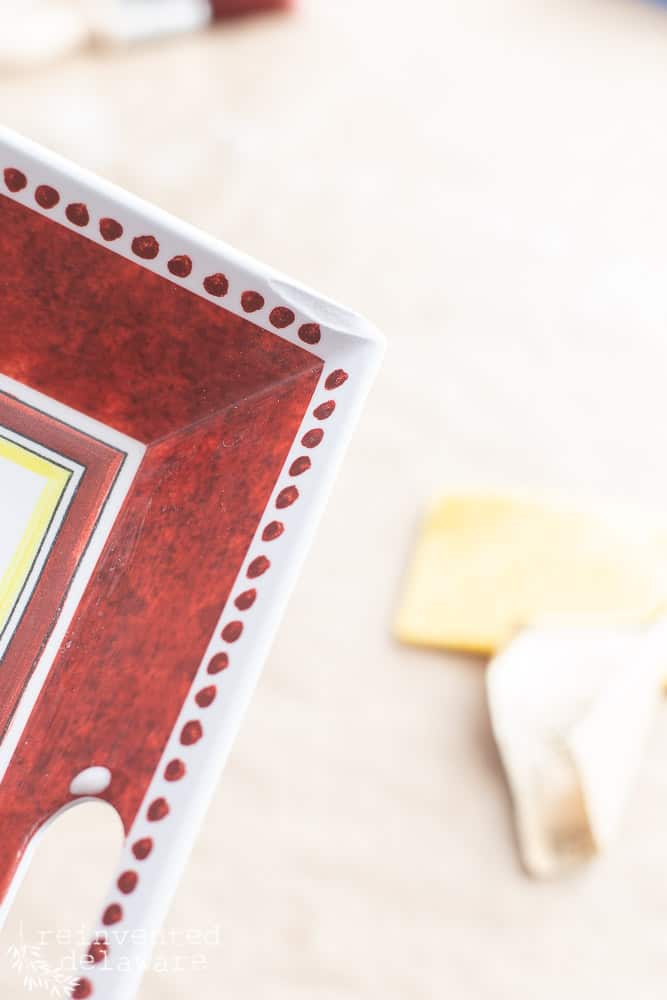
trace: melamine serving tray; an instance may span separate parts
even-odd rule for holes
[[[0,894],[5,913],[39,831],[61,811],[86,798],[103,798],[118,810],[127,836],[118,871],[97,920],[97,935],[73,996],[117,1000],[134,996],[151,937],[118,932],[158,928],[207,807],[381,354],[381,338],[365,321],[206,235],[8,131],[0,131]]]

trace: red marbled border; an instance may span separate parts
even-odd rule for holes
[[[156,260],[162,253],[159,241],[154,235],[144,235],[133,236],[131,247],[133,254],[141,260],[150,261]],[[70,202],[65,209],[65,214],[70,223],[85,231],[95,223],[86,202]],[[202,286],[207,295],[215,299],[225,298],[229,291],[229,281],[224,273],[216,272],[203,277]],[[125,233],[125,226],[117,219],[104,216],[96,220],[98,231],[103,241],[111,245]],[[34,189],[34,199],[37,205],[44,210],[49,211],[60,203],[60,194],[53,186],[41,184]],[[175,278],[186,278],[192,273],[193,259],[187,254],[183,253],[171,256],[166,263],[169,273]],[[3,172],[5,187],[10,194],[18,194],[28,187],[28,178],[24,172],[14,167],[6,167]],[[276,329],[283,330],[293,325],[296,318],[293,309],[279,304],[270,311],[269,321]],[[240,296],[241,307],[245,313],[252,314],[265,306],[265,297],[255,290],[243,290]],[[321,339],[321,332],[318,323],[305,323],[298,328],[298,338],[310,346],[316,345]]]
[[[161,253],[159,241],[151,234],[134,236],[131,247],[138,262],[155,260]],[[206,276],[202,282],[204,293],[214,299],[222,300],[229,294],[229,281],[224,273],[216,272]],[[65,209],[68,221],[84,231],[94,223],[86,202],[70,202]],[[96,220],[101,239],[110,245],[122,236],[125,230],[122,222],[106,216]],[[294,311],[287,306],[277,305],[269,312],[269,321],[276,331],[289,329],[297,320]],[[165,266],[173,278],[186,278],[192,273],[193,259],[185,253],[170,256]],[[47,212],[60,201],[59,191],[48,185],[39,185],[34,192],[35,203]],[[260,292],[247,289],[240,293],[240,307],[248,315],[265,308],[265,298]],[[16,168],[9,167],[4,170],[5,185],[10,193],[18,193],[28,186],[26,174]],[[184,749],[203,738],[204,730],[200,719],[193,719],[182,728],[181,743]],[[298,337],[305,344],[312,346],[320,343],[321,333],[318,323],[305,323],[298,327]],[[139,873],[133,869],[122,873],[118,880],[118,889],[124,896],[133,893],[140,883]],[[348,378],[347,372],[338,368],[326,372],[321,381],[327,391],[332,392],[341,387]],[[252,561],[247,570],[247,578],[253,582],[270,569],[271,562],[268,555],[261,554]],[[158,798],[148,806],[148,820],[157,824],[169,814],[170,808],[167,798]],[[296,484],[285,487],[277,496],[275,506],[279,512],[297,501],[300,494]],[[233,598],[235,607],[244,614],[254,605],[258,590],[254,585]],[[101,921],[104,926],[116,925],[124,919],[121,902],[112,902],[106,908]],[[187,777],[186,761],[175,759],[168,764],[164,777],[169,781],[181,781]],[[319,446],[325,436],[321,426],[314,426],[301,437],[302,446],[309,451]],[[215,682],[201,689],[196,697],[197,706],[204,712],[213,702],[218,694]],[[288,475],[295,478],[310,470],[312,460],[305,452],[290,463]],[[132,845],[133,856],[140,862],[153,853],[154,838],[144,838]],[[284,524],[276,519],[268,520],[262,532],[262,540],[268,544],[284,532]],[[242,619],[234,619],[223,628],[222,637],[230,645],[237,640],[244,628]],[[213,677],[230,666],[229,653],[217,653],[208,664],[208,673]],[[329,399],[319,404],[313,411],[313,417],[319,422],[328,420],[335,411],[335,399]],[[79,1000],[93,995],[93,983],[87,978],[81,978],[72,995]],[[98,962],[108,954],[108,942],[93,942],[90,950],[93,961]]]

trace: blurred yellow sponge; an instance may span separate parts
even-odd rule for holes
[[[632,509],[574,509],[557,503],[513,497],[469,495],[445,497],[425,516],[396,622],[396,635],[405,642],[490,654],[502,647],[519,628],[544,618],[576,615],[601,616],[624,622],[648,619],[667,596],[667,519]]]

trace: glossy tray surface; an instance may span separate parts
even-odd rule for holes
[[[128,836],[118,880],[103,910],[98,935],[105,940],[105,965],[129,946],[115,944],[111,929],[159,921],[196,833],[380,353],[380,340],[364,320],[10,133],[0,133],[0,317],[0,775],[0,896],[10,901],[29,843],[46,822],[85,794],[103,797],[118,810]],[[139,974],[100,974],[91,958],[74,996],[131,997]]]

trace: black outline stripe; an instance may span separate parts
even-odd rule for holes
[[[48,534],[61,507],[70,482],[74,474],[73,470],[50,459],[0,433],[0,439],[14,445],[22,450],[39,458],[53,466],[68,473],[68,477],[57,504],[52,513],[42,539],[4,623],[0,628],[0,642],[11,624],[12,618],[33,574],[35,567],[44,548]],[[82,470],[82,474],[68,502],[68,510],[78,493],[81,483],[86,473],[87,467],[71,458],[70,460]],[[1,424],[0,428],[10,432],[37,446],[41,446],[39,442],[20,434]],[[67,511],[51,542],[49,553],[57,541],[63,524],[66,519]],[[42,570],[38,576],[32,581],[31,596],[37,585],[48,560],[48,552]],[[13,632],[19,627],[23,617],[23,612],[14,624]],[[0,655],[0,664],[6,652],[6,648]],[[46,450],[53,450],[41,445]],[[30,601],[30,597],[26,604],[26,608]]]
[[[74,425],[68,423],[37,407],[32,405],[14,394],[0,389],[0,395],[12,400],[24,408],[47,418],[56,424],[61,426],[103,446],[118,455],[122,456],[122,460],[115,475],[90,531],[85,545],[59,601],[58,606],[51,620],[44,629],[42,641],[32,663],[26,673],[25,679],[10,715],[0,735],[0,744],[10,727],[35,671],[62,611],[64,605],[90,546],[122,472],[129,457],[129,453],[91,434]],[[122,509],[126,494],[121,504],[108,535],[104,538],[100,557],[115,525],[116,520]],[[31,602],[28,601],[12,635],[12,639],[21,624],[24,615]],[[0,659],[0,665],[11,645],[11,639]],[[64,453],[64,456],[80,466],[79,462]],[[79,488],[87,473],[87,468],[79,481]],[[94,567],[87,585],[86,590],[94,576]],[[42,573],[48,564],[50,558],[46,558]],[[40,692],[48,678],[47,674],[41,687]],[[63,520],[60,530],[67,520],[67,515]],[[74,608],[72,622],[77,612]],[[41,573],[35,585],[40,581]],[[113,427],[108,428],[113,431]]]

